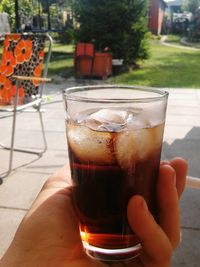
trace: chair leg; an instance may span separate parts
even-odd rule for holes
[[[5,178],[6,177],[10,174],[12,170],[13,160],[14,145],[15,135],[16,121],[17,111],[18,95],[18,90],[19,86],[18,82],[16,88],[16,93],[14,99],[14,104],[13,117],[12,126],[11,143],[10,148],[7,148],[1,145],[3,148],[11,150],[10,151],[9,160],[9,164],[7,172],[5,172],[3,176],[0,178]],[[2,179],[1,179],[0,184],[2,181]]]
[[[46,152],[47,148],[47,142],[45,132],[43,120],[42,113],[40,109],[40,106],[38,110],[40,122],[41,126],[42,134],[44,146],[44,148],[41,153],[41,154],[45,152]]]
[[[9,160],[9,164],[7,172],[4,173],[3,176],[0,176],[0,184],[2,183],[2,179],[6,177],[11,173],[13,164],[13,157],[14,151],[26,153],[33,154],[40,156],[47,150],[47,143],[44,126],[42,114],[40,107],[41,107],[40,104],[37,108],[37,111],[39,114],[40,123],[41,127],[42,135],[44,146],[43,150],[39,152],[34,151],[30,150],[25,150],[17,148],[14,148],[15,134],[16,125],[17,111],[17,107],[18,95],[15,96],[14,104],[13,119],[12,126],[11,143],[10,147],[6,147],[1,144],[1,146],[5,149],[10,150]]]
[[[11,171],[12,170],[13,158],[14,147],[15,135],[16,121],[17,111],[15,106],[13,117],[12,128],[11,143],[10,150],[9,165],[7,176]],[[16,97],[16,100],[18,100],[18,97]],[[17,103],[16,101],[15,105]]]
[[[14,109],[13,113],[14,112],[13,116],[12,129],[11,142],[10,151],[9,164],[8,171],[7,175],[9,175],[12,169],[13,159],[14,145],[15,137],[16,121],[17,111],[18,97],[19,81],[17,81],[16,84],[16,91],[14,99]]]

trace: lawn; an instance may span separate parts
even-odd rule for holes
[[[135,85],[162,87],[171,88],[169,87],[194,88],[200,88],[200,77],[199,73],[200,65],[200,51],[194,51],[165,46],[161,45],[158,40],[151,40],[150,47],[151,55],[149,59],[139,63],[139,68],[112,77],[109,81],[111,83]],[[70,45],[63,45],[55,43],[53,45],[53,50],[49,68],[48,76],[53,78],[56,76],[60,76],[64,78],[74,76],[73,59],[74,46]],[[171,37],[170,40],[173,43],[177,43],[177,37]],[[2,51],[0,47],[0,53]],[[54,79],[55,82],[58,79]]]
[[[117,76],[112,78],[112,83],[135,85],[151,86],[160,87],[171,87],[200,88],[200,77],[199,73],[200,63],[200,51],[192,51],[170,47],[165,46],[161,45],[158,41],[151,41],[151,57],[147,60],[143,62],[140,62],[140,68],[128,72]]]
[[[66,78],[70,77],[70,76],[74,75],[73,62],[73,53],[74,49],[73,45],[67,45],[53,44],[52,54],[49,66],[48,72],[48,76],[51,77],[56,76],[54,75],[60,76]]]

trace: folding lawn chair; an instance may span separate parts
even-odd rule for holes
[[[49,79],[47,78],[48,66],[51,54],[52,44],[52,39],[49,34],[22,33],[24,34],[16,33],[18,34],[6,34],[4,39],[3,48],[2,61],[0,67],[0,120],[12,115],[11,143],[9,147],[2,144],[0,144],[1,148],[10,150],[8,171],[3,174],[2,178],[8,175],[12,171],[13,159],[13,152],[15,151],[34,154],[41,155],[46,151],[47,145],[42,117],[41,106],[43,99],[42,97],[45,84]],[[22,149],[14,147],[17,114],[26,110],[28,108],[32,108],[38,112],[40,121],[44,147],[40,152],[36,151]],[[48,51],[46,52],[46,47]]]

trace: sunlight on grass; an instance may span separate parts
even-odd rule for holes
[[[139,62],[139,68],[110,78],[109,82],[113,83],[122,84],[134,85],[149,86],[169,88],[172,87],[179,88],[200,88],[200,77],[199,73],[200,57],[200,51],[195,51],[171,47],[161,45],[156,39],[150,42],[151,52],[151,56],[148,60]],[[54,43],[53,46],[52,55],[49,66],[48,75],[49,77],[60,76],[64,78],[68,78],[74,75],[74,45],[65,45]],[[172,37],[170,39],[174,40],[178,37]],[[0,54],[2,51],[2,46],[0,46]]]
[[[170,47],[163,46],[156,42],[151,42],[151,57],[140,65],[141,66],[139,69],[135,69],[127,73],[122,74],[116,77],[113,77],[112,81],[113,83],[135,85],[151,86],[160,87],[169,87],[200,88],[200,77],[199,73],[200,51],[192,51]]]
[[[53,45],[52,54],[49,66],[49,70],[48,73],[50,77],[52,77],[56,75],[66,78],[73,76],[73,60],[74,46],[72,45],[65,45],[54,43]]]
[[[69,53],[73,53],[74,49],[74,46],[72,45],[64,45],[57,43],[53,43],[53,52],[58,52]]]
[[[182,38],[178,35],[171,34],[167,35],[167,40],[165,40],[169,43],[181,44],[180,43],[180,39]]]

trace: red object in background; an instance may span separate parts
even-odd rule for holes
[[[90,43],[78,43],[76,47],[75,54],[74,64],[75,66],[76,75],[88,76],[91,75],[92,71],[93,64],[94,58],[94,45]]]
[[[106,78],[112,74],[112,55],[109,53],[95,53],[94,63],[93,66],[92,75],[98,77],[102,77],[102,79],[108,79]]]
[[[76,49],[76,57],[83,56],[93,57],[94,55],[94,45],[90,43],[78,43]]]
[[[109,53],[95,53],[93,44],[89,43],[78,43],[76,47],[74,63],[75,67],[76,75],[83,76],[89,76],[102,77],[102,79],[105,79],[112,74],[112,55]]]

